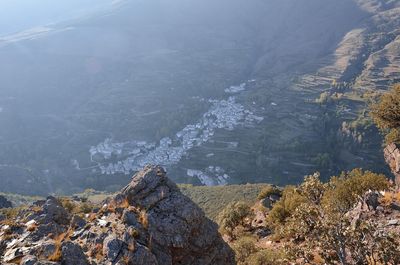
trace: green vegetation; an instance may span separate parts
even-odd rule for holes
[[[280,188],[271,185],[271,186],[264,187],[261,191],[257,197],[258,200],[261,200],[270,196],[273,195],[281,196],[282,194],[282,190]]]
[[[231,240],[230,244],[235,251],[238,264],[288,264],[288,260],[302,260],[307,264],[399,264],[400,258],[400,243],[399,238],[384,230],[378,228],[376,219],[359,217],[355,219],[354,214],[349,214],[362,199],[365,194],[372,191],[389,191],[391,187],[389,181],[384,175],[357,169],[332,177],[326,184],[320,180],[320,174],[316,173],[305,177],[304,182],[297,186],[287,186],[281,191],[271,186],[264,187],[257,198],[261,199],[273,194],[281,194],[281,199],[275,203],[270,211],[266,210],[267,221],[265,227],[273,232],[269,240],[276,242],[274,247],[264,246],[252,232],[251,224],[255,213],[249,210],[249,205],[242,202],[231,204],[221,213],[219,221],[221,232],[229,236]],[[390,205],[391,197],[396,198],[396,194],[387,192],[392,197],[384,196],[385,205]]]
[[[203,209],[208,217],[216,222],[218,216],[227,205],[237,202],[241,201],[249,205],[253,204],[257,201],[257,197],[263,188],[270,186],[266,184],[247,184],[245,185],[233,185],[213,187],[202,186],[184,185],[179,185],[181,191]]]
[[[378,128],[383,132],[386,136],[385,140],[386,144],[393,143],[400,143],[400,135],[399,131],[400,127],[400,85],[395,85],[389,92],[382,95],[380,99],[376,103],[372,104],[371,109],[371,115]]]
[[[221,231],[226,234],[233,238],[237,237],[234,231],[236,227],[240,226],[244,227],[247,220],[247,218],[251,218],[253,213],[249,205],[243,202],[230,203],[223,211],[222,211],[218,217],[218,221]]]
[[[291,215],[298,206],[305,202],[305,198],[295,190],[297,189],[293,186],[287,186],[283,191],[282,197],[274,206],[270,212],[268,216],[269,220],[272,224],[283,224],[286,219]]]
[[[389,234],[382,232],[377,236],[377,227],[371,219],[359,219],[355,225],[347,214],[368,190],[377,191],[389,189],[389,183],[385,176],[363,171],[358,168],[339,177],[334,177],[326,184],[321,182],[318,175],[306,177],[304,182],[296,191],[307,200],[299,205],[292,214],[285,221],[285,225],[280,227],[281,234],[289,238],[295,238],[301,243],[301,247],[296,246],[292,247],[294,255],[311,263],[317,253],[327,264],[348,264],[349,259],[356,264],[368,264],[372,258],[377,262],[384,262],[384,257],[379,255],[383,252],[385,242],[400,242]],[[400,249],[395,249],[391,255],[387,264],[397,264],[400,257]]]

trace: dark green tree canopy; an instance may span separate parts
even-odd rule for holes
[[[386,142],[387,144],[395,142],[396,143],[400,143],[400,84],[397,84],[387,93],[381,96],[377,103],[371,105],[371,116],[376,124],[378,128],[386,134]]]

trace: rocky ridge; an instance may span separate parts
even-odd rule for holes
[[[20,211],[15,217],[4,220],[0,223],[0,264],[42,265],[47,264],[85,265],[90,264],[203,264],[234,264],[234,255],[232,251],[219,235],[217,225],[205,217],[203,211],[188,198],[182,194],[174,183],[169,180],[164,169],[158,166],[147,166],[133,177],[132,181],[119,193],[112,198],[107,199],[102,206],[86,214],[74,214],[70,207],[63,207],[61,200],[49,196],[46,200],[36,202],[28,208]]]
[[[393,143],[389,145],[384,149],[384,155],[386,163],[388,164],[391,170],[395,177],[395,181],[397,186],[399,187],[400,185],[400,150],[396,144]]]

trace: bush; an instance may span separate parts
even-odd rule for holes
[[[250,237],[242,237],[233,244],[233,248],[235,252],[236,260],[239,264],[245,264],[247,258],[252,254],[256,252],[257,252],[256,246],[255,245],[256,241],[254,238]]]
[[[222,232],[224,232],[231,236],[234,236],[233,232],[236,227],[240,225],[244,226],[245,222],[245,219],[248,218],[252,217],[253,213],[250,207],[246,203],[242,202],[238,202],[236,203],[232,203],[227,206],[221,213],[218,218],[220,227],[222,230]]]
[[[385,144],[390,145],[388,144],[395,143],[400,144],[400,131],[399,129],[395,129],[393,128],[386,134],[385,139]]]
[[[270,196],[273,195],[281,196],[282,194],[282,190],[275,186],[267,186],[262,189],[257,198],[259,200],[261,200]]]
[[[371,106],[371,110],[370,114],[372,118],[377,126],[386,136],[386,144],[395,143],[400,143],[400,135],[398,131],[400,127],[400,85],[395,85],[390,91],[382,96],[376,103]]]
[[[294,186],[288,186],[283,190],[281,199],[275,204],[269,213],[268,217],[270,224],[283,224],[288,217],[292,215],[296,208],[307,201],[305,197],[298,192]]]
[[[385,175],[373,173],[369,171],[364,171],[361,169],[355,169],[351,171],[342,173],[340,177],[332,177],[328,185],[329,187],[325,193],[322,204],[334,211],[345,212],[351,209],[361,196],[363,196],[368,190],[379,191],[385,190],[389,188],[389,182]]]
[[[371,115],[373,119],[377,125],[380,129],[384,129],[399,128],[400,126],[400,85],[395,85],[390,91],[382,96],[379,101],[371,106]]]

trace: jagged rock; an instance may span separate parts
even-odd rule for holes
[[[152,251],[160,264],[234,264],[234,257],[232,252],[219,235],[217,225],[206,218],[202,210],[188,198],[182,194],[176,185],[167,178],[166,173],[162,167],[156,166],[149,166],[134,176],[131,183],[123,189],[121,194],[128,200],[129,204],[137,208],[146,209],[145,221],[149,235],[152,240]]]
[[[40,253],[41,258],[49,258],[52,254],[56,252],[56,245],[52,242],[44,242],[43,244],[42,242],[36,250],[36,252]]]
[[[13,225],[2,227],[0,232],[0,264],[5,264],[24,257],[25,265],[43,265],[52,264],[75,265],[100,264],[170,265],[174,264],[201,265],[225,265],[234,264],[234,253],[223,240],[218,232],[217,225],[205,217],[204,212],[188,198],[182,194],[176,185],[168,179],[164,170],[157,166],[149,166],[134,176],[130,184],[125,187],[120,193],[113,198],[109,199],[99,211],[93,212],[82,217],[70,215],[56,198],[52,197],[37,202],[32,206],[18,215]],[[55,255],[62,262],[46,262]],[[4,233],[12,235],[3,240]]]
[[[20,264],[23,265],[36,265],[38,261],[37,257],[31,255],[27,255],[29,256],[26,256],[22,259]]]
[[[129,264],[137,264],[156,265],[161,264],[163,263],[158,263],[156,257],[151,253],[149,249],[141,245],[138,245],[134,253],[130,253],[128,254]]]
[[[395,176],[395,182],[398,187],[400,187],[400,150],[396,144],[393,143],[389,145],[384,149],[384,157],[386,162],[389,166],[392,172]]]
[[[114,235],[110,235],[104,240],[103,247],[103,252],[110,261],[113,262],[116,260],[121,251],[123,246],[123,242]]]
[[[1,195],[0,196],[0,209],[3,208],[12,208],[12,203],[5,197]]]
[[[67,242],[63,242],[61,247],[62,257],[62,264],[65,265],[89,265],[89,264],[85,255],[82,249],[77,243]]]
[[[77,215],[74,215],[71,220],[71,222],[70,226],[73,228],[83,228],[85,226],[87,222],[81,217]]]
[[[133,226],[135,227],[139,226],[139,223],[136,216],[132,211],[126,210],[125,210],[123,214],[123,220],[125,224],[129,226]]]
[[[0,213],[0,222],[6,219],[6,216]]]
[[[399,211],[400,211],[400,204],[396,203],[391,203],[390,207],[394,210]]]
[[[364,201],[369,209],[371,209],[376,210],[379,205],[379,193],[377,192],[367,192],[364,197]]]
[[[67,211],[55,197],[50,196],[44,201],[37,201],[34,205],[38,207],[42,207],[40,211],[34,212],[28,217],[28,220],[35,220],[39,224],[49,224],[68,225],[70,221],[71,217]]]

